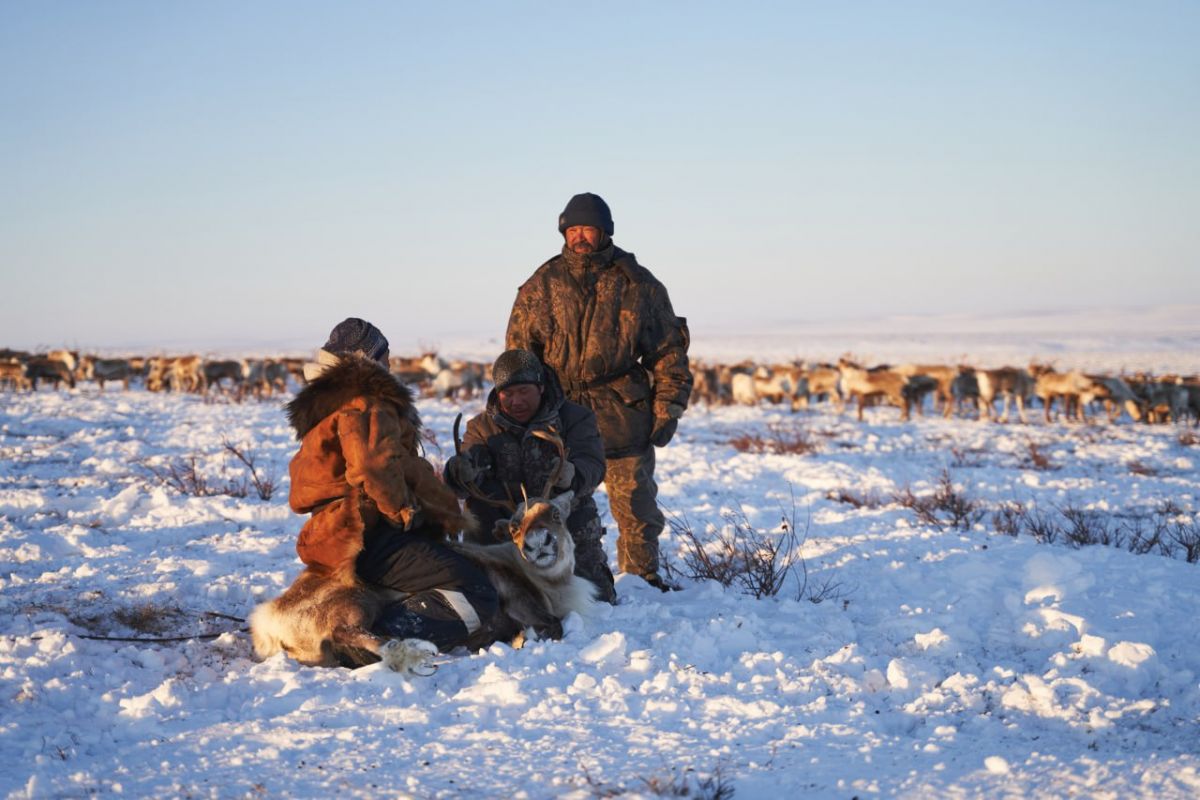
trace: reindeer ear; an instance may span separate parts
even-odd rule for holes
[[[573,500],[575,495],[573,490],[569,490],[553,498],[550,502],[558,512],[561,520],[565,521],[571,513]]]

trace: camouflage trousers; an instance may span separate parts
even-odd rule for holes
[[[612,604],[616,603],[616,595],[613,575],[608,565],[608,558],[603,547],[603,539],[605,532],[594,505],[589,509],[579,509],[586,514],[573,514],[568,520],[568,529],[571,534],[575,549],[575,574],[588,580],[597,586],[599,599]]]
[[[607,460],[605,483],[612,515],[618,526],[619,534],[617,545],[618,568],[623,572],[645,577],[657,573],[659,565],[658,538],[664,528],[665,520],[657,504],[657,486],[654,480],[655,452],[652,446],[640,454]]]

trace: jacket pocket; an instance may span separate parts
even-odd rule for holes
[[[639,365],[635,365],[629,373],[611,383],[610,387],[619,402],[628,407],[641,410],[648,408],[651,395],[651,389],[644,369]]]

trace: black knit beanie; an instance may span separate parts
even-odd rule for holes
[[[605,201],[597,195],[590,193],[582,193],[572,197],[559,217],[559,233],[564,233],[567,228],[575,226],[591,226],[599,229],[609,236],[614,234],[614,226],[611,212]]]
[[[506,351],[497,358],[493,366],[493,381],[497,391],[519,384],[533,384],[542,385],[544,381],[544,372],[541,362],[535,354],[526,350],[514,349]]]
[[[359,318],[348,318],[334,327],[322,349],[336,355],[358,353],[374,361],[379,361],[389,352],[389,343],[380,330],[372,324]]]

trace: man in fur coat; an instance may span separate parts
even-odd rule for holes
[[[568,398],[594,411],[605,447],[607,463],[605,482],[612,514],[618,525],[617,559],[620,570],[637,575],[664,591],[669,588],[659,573],[658,538],[666,522],[657,505],[657,485],[654,479],[655,448],[667,446],[688,403],[693,383],[688,361],[689,336],[685,320],[675,315],[666,288],[631,254],[613,244],[613,218],[607,203],[596,194],[586,193],[573,196],[559,217],[558,231],[565,237],[562,252],[540,266],[518,290],[507,328],[506,347],[530,350],[557,373]]]
[[[304,367],[308,384],[286,408],[301,445],[290,464],[290,505],[295,512],[312,514],[301,530],[297,544],[298,557],[311,569],[356,576],[362,581],[402,593],[406,597],[388,608],[377,623],[377,634],[428,639],[444,651],[476,640],[488,642],[488,626],[498,609],[497,594],[482,569],[444,544],[444,536],[474,525],[460,510],[456,494],[440,481],[432,465],[418,453],[421,425],[410,391],[390,374],[388,341],[374,325],[352,317],[335,326],[315,362]]]
[[[532,352],[512,349],[502,354],[493,365],[494,386],[484,412],[468,421],[461,454],[450,458],[445,469],[446,482],[465,495],[470,485],[491,502],[469,495],[466,506],[481,522],[474,540],[490,544],[495,522],[508,513],[497,503],[521,501],[523,488],[531,497],[540,494],[552,477],[558,476],[547,494],[553,497],[572,489],[576,501],[566,523],[575,545],[576,563],[575,573],[597,585],[600,599],[614,604],[616,597],[614,582],[602,544],[604,532],[592,493],[605,476],[604,448],[593,411],[566,399],[552,370],[547,369]],[[562,440],[567,460],[563,462],[555,439]]]

